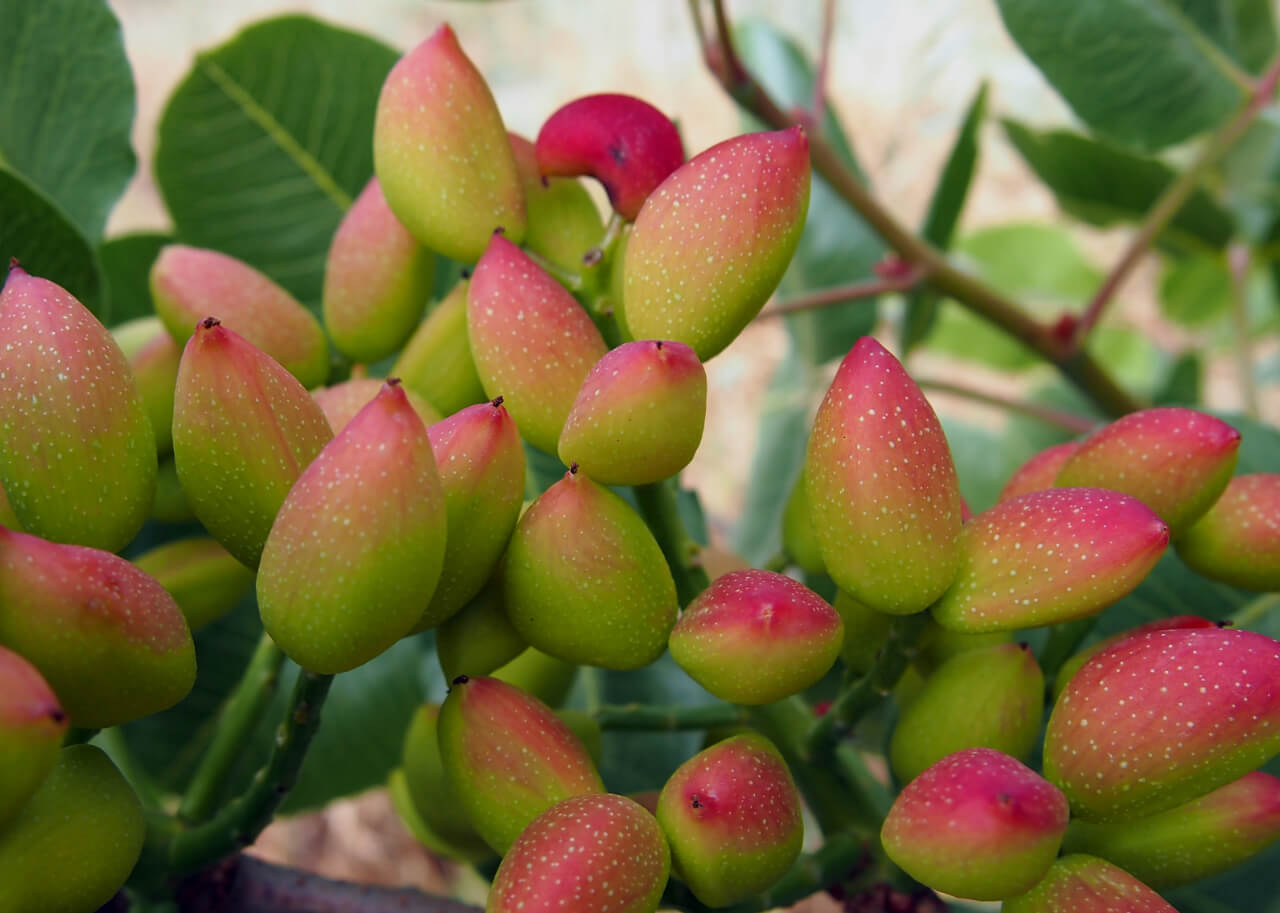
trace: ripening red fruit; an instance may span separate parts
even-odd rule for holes
[[[1156,619],[1126,631],[1122,631],[1081,650],[1067,659],[1060,667],[1054,683],[1053,697],[1055,701],[1070,680],[1088,660],[1100,652],[1129,637],[1146,633],[1150,631],[1186,628],[1204,628],[1217,626],[1214,621],[1189,614]]]
[[[1211,508],[1176,543],[1177,552],[1186,564],[1204,576],[1244,589],[1266,592],[1280,590],[1280,473],[1261,473],[1234,477]]]
[[[657,909],[670,872],[670,851],[656,820],[650,812],[628,797],[601,794],[576,796],[559,802],[533,820],[507,852],[495,876],[485,910],[489,913],[651,913]]]
[[[19,654],[0,646],[0,831],[4,828],[49,774],[56,762],[63,737],[68,729],[68,719],[51,688],[36,668]]]
[[[750,569],[730,572],[718,578],[688,605],[669,636],[671,656],[694,680],[721,699],[744,705],[766,704],[794,694],[817,682],[833,665],[845,640],[842,619],[824,599],[792,578],[771,571]]]
[[[312,396],[323,412],[335,435],[339,432],[370,402],[378,395],[384,384],[384,378],[360,377],[313,391]],[[405,385],[404,391],[411,405],[424,425],[428,426],[443,419],[436,408]]]
[[[1241,436],[1235,428],[1210,415],[1180,407],[1162,407],[1128,414],[1087,437],[1063,466],[1054,484],[1065,487],[1092,487],[1116,490],[1137,498],[1154,510],[1169,526],[1171,538],[1177,538],[1216,501],[1228,483],[1235,468]]]
[[[874,610],[894,614],[911,614],[930,606],[953,582],[958,564],[962,506],[953,458],[935,412],[895,357],[870,336],[859,340],[844,359],[815,417],[804,470],[812,522],[826,568],[841,589]]]
[[[1060,786],[1070,799],[1073,813],[1084,819],[1106,821],[1161,812],[1204,794],[1262,765],[1280,751],[1280,642],[1254,632],[1210,627],[1154,631],[1126,638],[1093,657],[1072,678],[1055,705],[1046,730],[1043,765],[1046,777]]]
[[[1150,888],[1125,871],[1101,859],[1081,854],[1066,856],[1055,862],[1041,882],[1026,894],[1006,900],[1002,906],[1002,913],[1121,913],[1178,913],[1175,909]]]
[[[881,837],[887,855],[913,877],[936,890],[975,900],[999,900],[1021,894],[1034,886],[1045,874],[1056,856],[1068,822],[1067,800],[1056,788],[1017,760],[989,748],[972,748],[944,757],[909,783],[897,797],[884,822]]]
[[[997,504],[1030,492],[1052,488],[1064,464],[1080,447],[1080,442],[1067,442],[1046,448],[1029,458],[1009,479],[997,498]]]
[[[568,176],[589,175],[601,181],[614,208],[625,220],[634,221],[646,199],[685,160],[681,138],[673,122],[652,105],[636,97],[622,94],[598,94],[579,98],[564,105],[551,115],[540,129],[536,142],[536,153],[540,171],[546,176]]]

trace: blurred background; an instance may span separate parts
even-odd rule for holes
[[[645,97],[678,121],[690,155],[745,128],[737,110],[703,67],[685,0],[531,0],[428,2],[417,0],[295,0],[289,4],[254,0],[110,0],[123,28],[138,87],[139,110],[133,134],[140,161],[138,173],[111,219],[108,234],[169,228],[150,167],[157,123],[169,95],[191,66],[195,54],[223,43],[254,20],[287,13],[309,13],[407,50],[447,20],[491,85],[508,127],[533,138],[546,115],[577,95],[617,90]],[[1062,219],[1052,197],[1006,140],[997,118],[1008,116],[1037,129],[1072,124],[1071,113],[1005,33],[992,0],[841,0],[837,4],[828,77],[829,104],[844,127],[873,191],[903,223],[919,226],[959,125],[982,80],[989,82],[988,120],[981,130],[980,158],[957,236],[976,238],[971,255],[1039,238],[1019,265],[1028,288],[1052,288],[1053,275],[1040,282],[1037,269],[1056,275],[1068,268],[1099,277],[1121,250],[1132,228],[1095,229]],[[742,513],[762,413],[778,407],[765,392],[789,345],[780,320],[760,320],[708,366],[711,382],[707,430],[698,457],[683,479],[702,496],[714,542],[727,544]],[[338,878],[454,889],[476,896],[479,883],[457,885],[458,869],[429,857],[402,830],[381,793],[270,827],[255,852]],[[1153,352],[1176,353],[1205,330],[1160,318],[1160,265],[1149,257],[1122,289],[1115,318],[1140,372]],[[816,57],[823,16],[822,0],[735,0],[729,6],[736,20],[763,18]],[[958,359],[944,346],[919,354],[912,369],[1004,395],[1018,395],[1043,375],[1014,379],[977,359]],[[1226,351],[1207,366],[1206,402],[1230,410],[1241,406],[1231,353]],[[999,428],[1006,416],[966,399],[930,393],[940,411],[976,427]],[[1273,422],[1280,418],[1280,398],[1274,385],[1263,388],[1262,413]],[[900,314],[900,302],[881,307],[882,327]],[[1008,225],[1050,227],[1013,236],[999,233]],[[1255,352],[1260,362],[1276,359],[1274,343]],[[815,899],[808,910],[828,909]]]

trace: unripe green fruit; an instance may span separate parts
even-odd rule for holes
[[[478,593],[497,568],[518,519],[523,499],[525,475],[525,453],[515,424],[499,400],[469,407],[427,429],[446,500],[448,537],[440,583],[415,628],[423,631],[450,618]]]
[[[1073,854],[1057,860],[1039,884],[1025,894],[1005,900],[1001,913],[1151,913],[1178,913],[1175,909],[1150,888],[1124,870],[1101,859],[1083,854]]]
[[[68,728],[68,719],[51,688],[33,665],[13,651],[0,646],[0,833],[41,784],[55,765],[62,739]]]
[[[563,703],[571,691],[577,676],[578,666],[549,655],[533,647],[529,647],[514,658],[494,671],[492,676],[532,695],[550,707],[558,707]]]
[[[431,311],[409,339],[391,370],[391,376],[399,377],[407,390],[412,390],[432,404],[444,416],[452,415],[466,406],[481,402],[487,397],[477,372],[467,337],[466,314],[467,279],[458,283]]]
[[[617,495],[572,470],[537,499],[520,520],[507,550],[503,573],[504,596],[510,621],[520,635],[536,648],[571,662],[614,669],[638,668],[656,660],[664,650],[678,610],[675,584],[660,547],[640,516]]]
[[[1107,859],[1152,887],[1161,890],[1215,875],[1242,863],[1280,839],[1280,780],[1259,770],[1188,803],[1149,817],[1102,824],[1073,820],[1064,841],[1065,852],[1081,852]]]
[[[1092,487],[1109,489],[1131,495],[1150,507],[1169,526],[1171,538],[1176,539],[1212,506],[1229,483],[1236,465],[1241,436],[1239,431],[1216,417],[1181,407],[1163,407],[1131,413],[1106,426],[1085,439],[1064,464],[1054,484],[1060,487]]]
[[[359,377],[328,387],[321,388],[312,392],[312,396],[320,407],[335,435],[340,431],[370,402],[377,396],[384,384],[383,378]],[[441,420],[441,415],[429,402],[408,388],[403,388],[410,404],[424,425],[428,426]]]
[[[107,902],[124,884],[140,855],[146,830],[142,807],[129,784],[102,751],[90,745],[77,745],[63,749],[52,772],[7,828],[0,829],[0,913],[89,913]]]
[[[162,456],[172,451],[172,423],[175,384],[182,350],[157,317],[144,317],[114,328],[112,334],[127,358],[155,437],[157,453]]]
[[[156,311],[175,340],[185,345],[199,322],[211,315],[283,366],[307,389],[323,384],[329,372],[328,346],[320,324],[293,296],[262,273],[242,261],[220,252],[181,245],[168,245],[160,253],[151,269],[151,285]]]
[[[155,578],[174,598],[193,632],[229,613],[254,586],[254,572],[243,565],[215,540],[208,537],[195,537],[167,542],[134,559],[135,566]]]
[[[309,671],[331,674],[350,670],[378,655],[407,633],[421,617],[423,603],[438,583],[445,550],[446,524],[444,496],[426,429],[396,382],[390,382],[319,454],[289,491],[267,539],[257,580],[258,601],[264,627],[290,658]]]
[[[543,702],[495,678],[461,676],[453,681],[437,722],[442,763],[458,801],[477,832],[497,852],[504,855],[529,822],[557,802],[570,796],[603,792],[603,786],[591,758],[577,736]]]
[[[195,680],[195,652],[189,629],[176,603],[158,582],[122,558],[108,552],[80,546],[54,544],[23,533],[0,529],[0,642],[22,654],[41,672],[76,727],[99,728],[121,724],[168,708],[186,696]]]
[[[212,318],[202,321],[184,350],[177,383],[174,418],[174,446],[178,475],[193,510],[210,534],[248,567],[256,568],[276,515],[297,478],[332,437],[332,431],[319,406],[296,379],[279,364],[235,332]]]
[[[844,634],[841,657],[847,668],[856,675],[864,674],[872,668],[880,651],[887,642],[893,623],[893,616],[875,610],[858,601],[843,590],[839,590],[833,605],[844,625]]]
[[[175,457],[169,456],[161,461],[158,468],[155,492],[150,513],[150,519],[163,523],[175,524],[197,522],[197,517],[179,479]]]
[[[807,494],[805,476],[802,470],[794,485],[786,503],[782,523],[782,546],[788,557],[803,570],[812,574],[825,573],[826,569],[822,557],[820,545],[814,530]]]
[[[1068,823],[1068,805],[1062,793],[1020,762],[991,749],[973,748],[944,757],[909,783],[898,796],[885,819],[880,837],[888,857],[914,878],[936,890],[975,900],[997,900],[1012,897],[1031,889],[1047,872],[1056,855]]]
[[[0,527],[4,527],[21,531],[22,527],[20,522],[13,510],[7,496],[4,491],[2,486],[0,486]]]
[[[709,906],[725,906],[768,890],[792,865],[800,853],[803,835],[799,793],[781,756],[768,738],[751,732],[729,738],[706,749],[679,767],[665,784],[658,801],[657,818],[670,845],[674,874],[687,884],[697,898]]]
[[[440,711],[438,704],[422,704],[415,713],[405,736],[402,760],[402,769],[406,787],[417,813],[430,832],[469,857],[487,858],[493,853],[468,821],[467,814],[445,772],[441,758],[437,724]]]
[[[376,178],[372,178],[342,218],[326,258],[322,309],[324,324],[335,347],[356,362],[376,362],[398,351],[419,323],[430,296],[435,267],[435,255],[421,246],[390,210]]]
[[[1025,762],[1039,738],[1043,710],[1044,678],[1028,647],[1016,644],[1004,644],[960,653],[949,659],[928,676],[921,691],[903,711],[892,734],[889,751],[891,769],[900,782],[909,782],[941,758],[967,748],[991,748]]]
[[[516,244],[523,240],[526,224],[525,202],[511,149],[499,110],[482,75],[462,50],[452,29],[444,24],[434,34],[402,57],[387,75],[378,100],[373,140],[375,170],[388,204],[401,223],[425,246],[457,261],[473,263],[481,256],[492,232],[501,227]]]
[[[603,757],[603,730],[596,717],[585,711],[567,708],[556,709],[556,714],[570,729],[583,745],[595,765],[599,768]]]
[[[388,777],[387,788],[392,805],[404,827],[417,841],[437,855],[463,862],[474,863],[484,862],[494,856],[493,851],[481,840],[473,847],[452,843],[431,829],[422,816],[409,790],[405,772],[397,767]]]
[[[794,253],[803,230],[809,202],[810,172],[808,141],[802,127],[734,137],[708,149],[679,167],[648,197],[640,211],[625,252],[624,295],[620,315],[632,339],[673,339],[691,346],[703,363],[722,351],[759,312],[780,281]]]
[[[1280,473],[1260,473],[1235,477],[1211,508],[1175,543],[1178,554],[1187,565],[1206,577],[1240,588],[1264,592],[1280,590]]]
[[[586,253],[601,241],[605,229],[599,212],[587,189],[573,177],[541,177],[533,143],[513,132],[509,136],[526,203],[528,224],[523,246],[555,265],[574,272],[582,271]]]
[[[939,625],[935,622],[929,621],[917,640],[918,653],[914,665],[925,674],[931,673],[954,656],[970,651],[1011,643],[1014,635],[1012,631],[1003,631],[975,634],[952,631]]]
[[[692,678],[718,698],[743,705],[759,705],[783,699],[816,683],[832,667],[844,643],[844,628],[839,614],[821,597],[793,579],[771,571],[751,569],[729,573],[717,579],[685,608],[669,637],[671,656]]]
[[[565,799],[534,819],[510,849],[498,869],[485,909],[489,913],[653,913],[657,908],[670,871],[670,853],[657,822],[649,812],[632,800],[618,795],[586,795]]]
[[[587,313],[564,288],[507,238],[495,234],[475,269],[467,293],[467,332],[477,371],[488,397],[502,397],[523,438],[548,453],[556,453],[558,440],[578,392],[592,367],[607,353],[607,346]]]
[[[676,475],[690,463],[701,440],[706,411],[707,375],[693,350],[682,343],[655,341],[626,342],[605,354],[585,378],[559,436],[558,454],[565,465],[576,463],[587,476],[606,485],[646,485]]]
[[[473,599],[436,629],[436,649],[445,681],[451,681],[459,675],[476,676],[488,675],[521,655],[528,645],[510,623],[504,608],[501,582],[495,578],[489,581]]]
[[[4,387],[0,399],[0,479],[12,509],[25,530],[51,540],[115,551],[125,546],[139,531],[151,506],[157,470],[155,438],[129,364],[108,331],[75,298],[55,283],[31,275],[14,265],[0,291],[0,339],[4,340]]]
[[[952,455],[935,412],[899,362],[872,337],[860,338],[842,362],[814,420],[805,465],[805,479],[814,528],[827,569],[841,590],[873,609],[892,614],[912,614],[929,606],[953,583],[958,564],[962,506]]]

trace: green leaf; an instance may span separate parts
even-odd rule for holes
[[[137,167],[130,136],[135,110],[134,85],[118,22],[107,3],[96,0],[59,0],[55,2],[0,0],[0,22],[4,22],[5,48],[0,57],[0,161],[21,174],[54,201],[91,244],[100,239],[110,211]]]
[[[1117,223],[1141,221],[1178,173],[1158,159],[1147,157],[1065,130],[1037,132],[1012,120],[1002,120],[1004,132],[1027,164],[1054,194],[1059,206],[1066,212],[1090,224],[1106,227]],[[1224,248],[1234,231],[1231,216],[1204,191],[1197,188],[1158,238],[1161,244],[1184,252]]]
[[[1122,387],[1148,397],[1153,396],[1168,371],[1171,360],[1170,356],[1151,341],[1149,334],[1125,327],[1105,325],[1098,327],[1091,333],[1086,348],[1101,364],[1105,364]]]
[[[1243,236],[1253,243],[1266,243],[1280,213],[1280,108],[1273,105],[1264,110],[1235,145],[1225,154],[1214,170],[1223,186],[1225,203],[1234,214]]]
[[[372,130],[377,98],[386,74],[397,59],[396,52],[373,39],[302,16],[289,16],[256,23],[222,46],[202,55],[169,100],[160,124],[155,163],[156,178],[182,241],[231,254],[261,269],[314,309],[319,306],[327,249],[343,213],[372,175]]]
[[[976,166],[978,153],[978,131],[985,119],[987,87],[983,82],[968,108],[932,196],[921,233],[925,240],[944,251],[950,248],[953,234],[964,206]],[[940,296],[934,291],[926,289],[908,296],[902,331],[901,343],[904,356],[929,335],[937,318]]]
[[[810,429],[810,402],[821,379],[794,346],[776,370],[767,389],[759,422],[759,443],[753,456],[742,519],[733,536],[733,550],[755,566],[761,566],[781,549],[781,520],[788,495],[804,463]]]
[[[1275,20],[1271,0],[1180,0],[1177,4],[1204,34],[1246,70],[1259,73],[1275,55],[1277,43]]]
[[[958,420],[944,414],[940,418],[956,467],[962,495],[972,511],[978,513],[994,505],[999,494],[1013,472],[1037,451],[1030,444],[1008,434]]]
[[[873,265],[884,255],[885,247],[876,234],[819,175],[813,175],[810,202],[804,232],[795,255],[777,292],[782,298],[870,277]],[[811,105],[814,89],[815,71],[802,49],[794,41],[763,21],[746,21],[736,29],[735,37],[744,62],[783,108]],[[871,332],[877,318],[874,301],[858,301],[789,316],[785,322],[802,355],[817,365],[846,354],[857,339]],[[845,164],[860,174],[853,150],[830,105],[824,105],[823,135],[833,144]],[[764,129],[764,125],[747,117],[744,125],[750,130]]]
[[[111,294],[110,326],[114,326],[133,319],[154,314],[149,282],[150,269],[161,248],[174,240],[169,235],[158,233],[135,233],[109,239],[101,244],[98,252]]]
[[[28,273],[55,281],[70,292],[101,320],[108,314],[106,292],[98,259],[83,235],[57,205],[18,174],[0,167],[0,265],[7,272],[9,259],[16,258]]]
[[[1175,323],[1191,328],[1202,327],[1215,321],[1230,311],[1233,294],[1232,277],[1222,256],[1200,255],[1172,261],[1166,265],[1159,286],[1159,303],[1162,314]]]
[[[1171,366],[1161,387],[1153,398],[1154,406],[1181,405],[1194,407],[1201,402],[1203,395],[1204,364],[1198,353],[1194,351],[1188,351],[1179,356]]]
[[[1250,78],[1200,29],[1188,11],[1203,4],[1196,0],[996,0],[1008,33],[1083,121],[1101,134],[1141,150],[1156,150],[1181,142],[1218,125],[1245,102]]]

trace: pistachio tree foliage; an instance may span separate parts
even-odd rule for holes
[[[773,26],[734,20],[724,0],[691,0],[689,39],[742,113],[741,133],[689,150],[677,126],[683,112],[584,85],[527,138],[509,132],[484,76],[447,22],[404,49],[302,15],[261,20],[199,56],[166,103],[152,164],[173,231],[104,237],[109,212],[138,165],[129,141],[136,94],[118,23],[103,0],[0,1],[10,51],[0,61],[0,253],[9,263],[0,294],[0,913],[305,910],[478,912],[452,898],[324,880],[240,855],[273,818],[383,786],[414,838],[490,880],[487,913],[759,912],[826,892],[854,912],[915,911],[1280,913],[1280,431],[1263,417],[1280,325],[1280,42],[1267,0],[1212,6],[1185,0],[993,0],[1011,38],[1073,110],[1076,127],[1044,131],[993,115],[978,85],[918,228],[883,208],[825,94],[833,18],[858,13],[826,2],[816,58]],[[756,319],[784,322],[790,349],[772,377],[731,553],[711,547],[699,497],[678,480],[702,444],[712,362]],[[960,230],[982,140],[1000,130],[1070,220],[1122,228],[1126,247],[1113,265],[1098,269],[1059,227],[1020,224]],[[1159,268],[1159,318],[1194,342],[1175,352],[1128,328],[1116,292],[1143,261]],[[929,370],[970,361],[1004,373],[1019,395],[979,393]],[[995,418],[981,427],[936,411],[928,391],[983,399]],[[1226,365],[1243,411],[1213,410],[1202,393],[1210,365]]]

